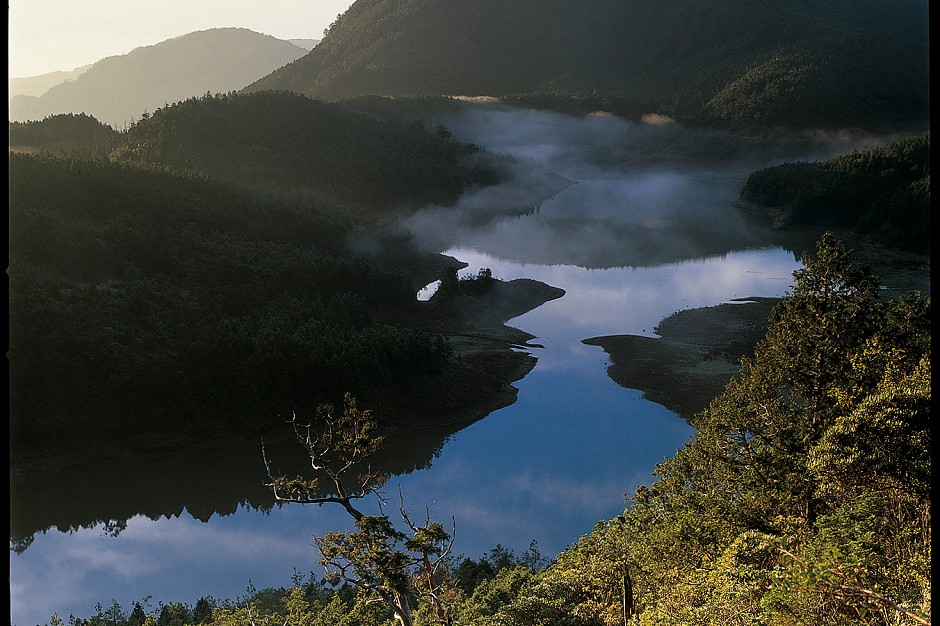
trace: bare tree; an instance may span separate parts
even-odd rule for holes
[[[344,582],[377,593],[392,610],[396,621],[403,626],[412,626],[412,611],[419,600],[431,603],[434,619],[443,624],[450,624],[451,620],[442,597],[443,575],[454,540],[454,532],[448,532],[440,523],[432,522],[428,510],[421,525],[413,522],[400,494],[399,511],[406,530],[398,530],[384,512],[387,502],[378,491],[387,483],[389,475],[372,471],[369,460],[382,444],[383,438],[377,434],[370,410],[360,410],[351,394],[346,394],[342,412],[337,414],[333,405],[322,405],[317,409],[315,419],[305,425],[294,415],[290,421],[297,439],[309,455],[313,476],[275,476],[262,445],[269,486],[277,502],[308,504],[334,503],[342,506],[355,522],[356,531],[335,531],[314,538],[321,555],[320,563],[326,570],[325,580],[334,585]],[[380,515],[365,515],[354,503],[370,495],[377,498]]]

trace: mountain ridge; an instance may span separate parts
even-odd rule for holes
[[[207,93],[222,93],[237,90],[277,68],[308,53],[306,48],[243,28],[218,28],[192,32],[153,45],[138,47],[126,54],[107,57],[96,62],[72,81],[55,85],[38,97],[21,95],[10,98],[10,121],[38,120],[50,115],[62,113],[86,113],[117,129],[166,104]]]
[[[716,0],[678,0],[666,6],[642,0],[587,0],[576,5],[560,0],[519,0],[511,4],[490,0],[358,0],[332,25],[316,49],[253,83],[244,90],[288,90],[327,99],[374,95],[511,95],[523,92],[620,92],[654,104],[658,111],[686,121],[724,126],[844,127],[909,124],[927,119],[927,4],[921,0],[905,0],[889,5],[868,0],[807,2]]]
[[[66,82],[75,80],[93,65],[89,64],[69,70],[54,71],[38,75],[23,77],[10,77],[8,82],[9,94],[10,98],[21,95],[38,97],[54,86]]]

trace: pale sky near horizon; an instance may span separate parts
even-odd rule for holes
[[[151,45],[195,31],[227,27],[245,28],[281,39],[321,39],[325,29],[352,4],[354,0],[8,0],[9,77],[31,77],[55,71],[68,71],[110,56],[126,54],[137,47]]]

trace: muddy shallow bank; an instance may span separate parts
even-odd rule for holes
[[[603,336],[585,339],[583,343],[602,347],[610,356],[612,363],[608,368],[608,375],[620,386],[642,390],[647,399],[662,405],[688,420],[703,409],[722,391],[729,380],[738,373],[741,356],[751,354],[758,341],[764,336],[770,311],[778,299],[756,298],[717,306],[681,311],[663,320],[656,329],[659,338],[630,335]]]
[[[647,399],[662,405],[687,419],[706,408],[712,399],[722,392],[730,379],[739,373],[740,357],[751,355],[758,342],[765,336],[769,314],[779,298],[747,298],[716,306],[680,311],[664,319],[656,328],[657,338],[632,335],[601,336],[585,339],[582,343],[603,347],[612,361],[607,371],[612,380],[623,387],[641,390]],[[843,233],[842,237],[848,248],[854,250],[853,258],[856,263],[867,265],[881,280],[883,297],[895,297],[914,289],[930,295],[930,258],[893,251],[861,242]]]

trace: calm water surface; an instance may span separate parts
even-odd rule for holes
[[[633,134],[648,142],[655,129],[639,128],[614,118],[578,119],[528,111],[523,122],[501,108],[488,108],[448,122],[458,136],[494,150],[532,159],[510,187],[468,194],[456,211],[427,206],[409,224],[427,244],[467,262],[470,274],[485,266],[499,279],[533,278],[566,290],[566,295],[509,322],[535,336],[537,367],[518,384],[518,402],[458,431],[433,431],[387,442],[388,464],[397,471],[385,489],[394,512],[401,489],[406,507],[420,516],[428,505],[433,518],[456,525],[456,553],[477,558],[499,543],[521,555],[534,539],[543,555],[553,556],[590,531],[595,522],[622,513],[625,493],[650,482],[651,470],[685,443],[693,432],[684,420],[632,390],[619,387],[606,376],[607,354],[580,341],[593,336],[626,333],[654,336],[655,324],[675,311],[753,296],[782,296],[790,287],[798,256],[813,242],[786,242],[743,219],[731,206],[748,171],[764,161],[731,162],[725,159],[713,167],[668,167],[661,160],[647,165],[628,158]],[[21,626],[47,622],[52,615],[90,617],[99,601],[106,610],[114,599],[129,610],[133,601],[149,598],[150,609],[174,600],[193,605],[202,595],[235,600],[253,587],[288,586],[293,573],[318,572],[311,535],[350,526],[339,507],[298,506],[270,507],[259,449],[184,455],[152,462],[101,464],[75,470],[10,499],[13,536],[32,539],[26,550],[11,551],[11,621]],[[302,461],[293,448],[268,451],[278,464]],[[500,212],[510,204],[532,207],[524,216],[507,218]],[[546,173],[563,176],[567,182],[547,194]],[[117,533],[97,519],[125,521]],[[501,123],[504,133],[489,132]]]

